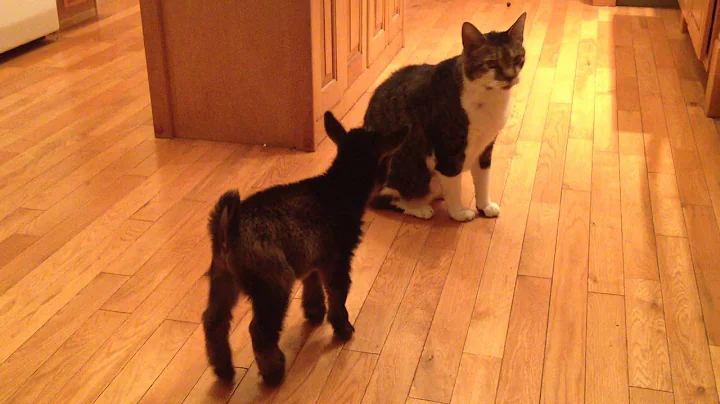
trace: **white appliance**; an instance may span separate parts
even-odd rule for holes
[[[59,29],[59,21],[56,0],[0,0],[0,53],[37,39],[54,32]]]

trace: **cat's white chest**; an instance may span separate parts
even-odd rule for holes
[[[478,163],[478,158],[491,142],[494,141],[509,119],[511,111],[511,91],[499,89],[488,89],[483,85],[471,85],[467,86],[461,97],[461,103],[469,119],[468,143],[466,148],[463,169],[467,170],[473,165]]]

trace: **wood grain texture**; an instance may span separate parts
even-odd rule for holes
[[[455,251],[435,249],[428,247],[423,250],[402,301],[371,377],[363,399],[364,402],[373,402],[402,403],[407,398],[432,320]]]
[[[628,365],[629,385],[657,390],[672,391],[672,383],[667,341],[667,335],[661,286],[659,281],[632,279],[626,279],[626,285],[625,304],[627,335]]]
[[[463,348],[471,319],[482,272],[476,264],[485,261],[492,231],[492,225],[483,221],[474,221],[463,225],[459,241],[423,350],[410,393],[411,397],[442,401],[448,401],[452,398],[454,382],[457,376],[457,370],[463,355]]]
[[[569,402],[583,402],[585,395],[585,369],[583,365],[586,353],[586,332],[589,224],[590,218],[590,196],[588,192],[565,190],[561,204],[553,281],[550,304],[541,396],[541,402],[546,403]]]
[[[360,403],[370,379],[378,359],[378,355],[361,352],[342,350],[329,377],[322,390],[318,403]]]
[[[363,17],[369,7],[362,1],[312,3],[324,22],[346,18],[351,23],[329,25],[305,40],[332,39],[319,57],[345,54],[346,58],[324,60],[323,70],[331,80],[324,100],[346,127],[359,126],[373,91],[396,70],[409,64],[436,63],[462,53],[461,24],[470,20],[483,32],[506,29],[523,12],[528,12],[523,40],[527,56],[519,84],[513,88],[508,122],[495,143],[489,191],[503,209],[498,219],[479,218],[468,223],[454,223],[438,200],[435,218],[426,222],[387,211],[366,211],[363,238],[354,258],[347,308],[359,334],[347,347],[333,341],[331,326],[308,327],[300,306],[302,288],[296,285],[280,343],[287,357],[286,380],[277,390],[262,385],[249,338],[250,304],[244,299],[233,310],[230,339],[237,378],[223,388],[208,365],[200,321],[208,298],[206,214],[221,192],[237,187],[244,198],[266,188],[324,173],[337,151],[311,110],[315,153],[205,141],[155,138],[146,53],[160,55],[144,43],[140,4],[132,0],[115,0],[102,6],[100,19],[8,53],[0,70],[0,292],[0,402],[144,402],[404,402],[408,403],[525,402],[716,402],[718,355],[717,247],[720,242],[720,123],[706,116],[702,107],[705,70],[696,57],[678,10],[629,7],[595,7],[577,0],[492,2],[488,0],[419,0],[374,2],[378,27]],[[463,175],[463,204],[472,205],[472,178]],[[354,103],[337,97],[344,75]],[[183,51],[191,57],[168,62],[185,65],[196,59],[195,45]],[[368,31],[380,33],[369,53]],[[197,95],[194,91],[189,103],[208,108]],[[238,102],[257,102],[257,90]],[[185,3],[157,8],[167,14]],[[247,120],[247,110],[236,110],[232,115]],[[311,132],[296,130],[298,140]]]
[[[502,357],[510,314],[524,235],[524,225],[527,219],[533,176],[526,173],[538,164],[539,146],[536,142],[518,141],[517,150],[518,155],[514,158],[509,172],[501,205],[505,212],[496,222],[485,265],[486,270],[480,284],[472,317],[465,344],[464,352],[487,356]]]
[[[391,328],[393,320],[421,252],[422,247],[429,232],[429,226],[419,221],[409,220],[403,224],[391,249],[359,314],[355,323],[356,331],[352,340],[347,343],[348,349],[372,353],[379,353]],[[388,302],[387,297],[394,300]]]
[[[588,290],[594,292],[616,294],[622,295],[624,290],[623,283],[623,252],[620,189],[619,168],[618,154],[609,152],[595,151],[593,158],[591,204],[591,216]]]
[[[666,315],[671,368],[673,377],[673,390],[676,402],[716,402],[718,398],[706,335],[702,322],[702,311],[693,272],[693,267],[690,247],[686,239],[661,236],[658,240],[658,256]]]
[[[716,345],[720,344],[720,291],[718,287],[720,283],[720,275],[716,269],[720,253],[718,246],[720,242],[720,235],[713,211],[710,207],[691,205],[684,206],[685,219],[691,250],[694,272],[702,308],[703,318],[708,338],[711,344]]]
[[[540,398],[542,368],[550,296],[551,280],[523,276],[518,276],[514,302],[508,331],[508,335],[500,374],[496,400],[500,402],[538,402]]]
[[[631,387],[630,390],[630,404],[671,404],[675,403],[674,397],[672,393],[668,392],[653,390]]]
[[[587,346],[586,373],[587,387],[585,399],[585,403],[602,403],[606,402],[621,403],[629,402],[628,392],[627,355],[627,343],[625,321],[625,305],[623,296],[593,293],[589,293],[587,304]]]
[[[454,390],[453,391],[451,403],[495,403],[496,392],[501,365],[501,359],[493,357],[480,356],[469,353],[463,353]]]

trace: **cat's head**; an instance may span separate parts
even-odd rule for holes
[[[489,89],[509,90],[513,86],[518,83],[520,73],[525,61],[525,50],[523,46],[523,33],[527,13],[523,13],[507,31],[499,32],[493,31],[483,34],[472,23],[464,22],[462,29],[463,52],[462,57],[463,69],[466,80],[483,85]]]
[[[338,158],[352,157],[353,161],[366,161],[370,163],[378,164],[383,158],[396,152],[403,142],[407,134],[407,130],[403,130],[393,133],[383,134],[370,131],[360,128],[352,129],[348,132],[329,110],[324,115],[324,125],[329,138],[337,145],[338,150],[337,154]]]

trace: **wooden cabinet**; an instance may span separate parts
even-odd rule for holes
[[[709,48],[709,37],[713,21],[713,12],[716,0],[680,0],[680,4],[683,16],[685,26],[691,38],[697,57],[701,59],[705,58],[708,54]]]
[[[69,27],[98,16],[97,9],[96,0],[56,0],[60,25],[61,29]]]
[[[191,0],[140,0],[152,107],[156,136],[206,139],[290,147],[311,151],[325,135],[322,125],[322,114],[329,109],[337,115],[344,115],[380,74],[403,45],[404,0],[313,0],[284,2],[222,1],[202,2]]]

